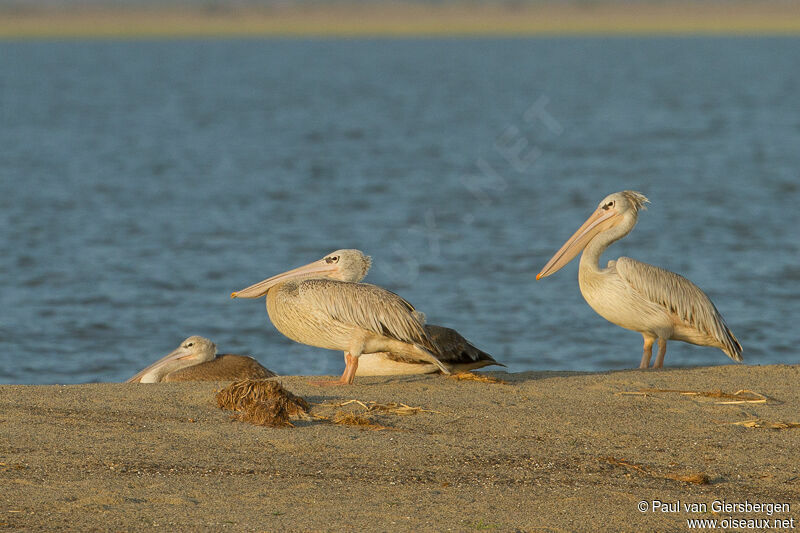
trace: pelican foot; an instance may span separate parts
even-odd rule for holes
[[[654,371],[663,369],[663,367],[654,365],[644,366],[641,365],[637,368],[640,370]]]

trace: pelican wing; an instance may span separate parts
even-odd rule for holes
[[[489,354],[479,349],[473,345],[465,338],[454,329],[444,327],[430,324],[425,326],[425,330],[428,335],[435,345],[439,347],[441,354],[440,360],[446,364],[455,365],[468,365],[474,368],[495,364],[502,366],[506,366],[498,362]]]
[[[479,368],[490,365],[506,366],[498,362],[489,354],[477,348],[455,330],[437,325],[428,324],[424,326],[426,333],[438,350],[437,358],[445,365],[453,371],[465,371]],[[381,352],[384,357],[397,362],[417,365],[428,363],[415,358],[392,352]]]
[[[620,277],[634,291],[647,300],[660,306],[687,325],[718,340],[724,346],[723,350],[734,360],[741,361],[742,348],[738,341],[726,324],[723,318],[714,305],[704,292],[689,280],[673,272],[626,257],[621,257],[615,262],[616,270]]]
[[[424,329],[421,319],[422,315],[408,302],[396,294],[377,286],[364,283],[356,283],[319,279],[311,279],[301,283],[299,288],[302,299],[308,299],[314,306],[325,310],[330,317],[344,324],[353,325],[368,331],[404,342],[417,344],[435,355],[439,355],[439,351],[431,341]],[[320,287],[327,284],[330,287]]]

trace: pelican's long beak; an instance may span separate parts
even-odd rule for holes
[[[231,293],[231,298],[258,298],[263,296],[267,293],[269,289],[277,284],[290,279],[311,276],[318,274],[329,274],[337,271],[337,265],[328,263],[323,259],[308,264],[288,271],[257,283],[239,291]]]
[[[613,208],[606,210],[598,208],[580,227],[546,264],[536,277],[537,280],[550,275],[556,272],[570,262],[579,252],[583,250],[593,237],[602,232],[613,227],[622,220],[622,216]]]
[[[181,346],[157,361],[148,366],[131,378],[125,381],[127,383],[138,382],[145,375],[152,371],[173,361],[188,359],[198,355]]]

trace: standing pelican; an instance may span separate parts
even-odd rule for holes
[[[537,280],[552,274],[567,264],[583,249],[579,269],[579,284],[582,295],[590,306],[605,319],[624,328],[640,332],[645,340],[640,368],[647,368],[650,362],[654,340],[658,342],[658,353],[653,368],[662,368],[668,340],[672,339],[700,345],[717,347],[738,363],[742,360],[742,347],[706,294],[689,280],[672,272],[626,257],[610,261],[604,270],[599,267],[600,256],[609,245],[627,235],[636,224],[639,210],[644,209],[649,200],[639,192],[623,191],[608,196],[601,201],[597,209],[549,261],[537,276]]]
[[[267,279],[232,294],[232,298],[258,298],[266,295],[266,305],[269,317],[277,329],[292,340],[313,346],[345,352],[346,367],[340,379],[329,384],[351,384],[358,368],[358,358],[365,353],[390,352],[415,361],[422,361],[434,364],[444,373],[450,373],[438,358],[439,352],[426,333],[420,316],[411,304],[392,292],[371,284],[359,283],[366,275],[371,265],[371,259],[358,250],[348,249],[333,252],[319,260]]]
[[[276,374],[262,366],[253,357],[229,354],[216,356],[217,346],[208,339],[198,336],[191,336],[182,342],[175,350],[158,361],[150,365],[125,382],[130,383],[145,383],[191,381],[231,381],[249,378],[254,379],[274,377]]]
[[[423,327],[433,343],[439,350],[439,359],[451,372],[458,373],[493,365],[505,366],[497,361],[489,354],[477,348],[455,330],[440,326],[430,324]],[[440,372],[439,368],[434,364],[425,361],[411,360],[389,352],[370,353],[361,354],[356,376],[365,376],[425,374]]]

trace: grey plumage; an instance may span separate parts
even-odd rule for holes
[[[223,354],[210,361],[175,371],[167,375],[162,381],[167,382],[206,381],[232,381],[244,379],[264,379],[278,376],[277,374],[266,368],[252,357],[233,354]]]

